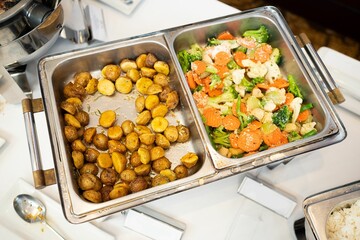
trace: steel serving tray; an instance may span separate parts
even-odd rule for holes
[[[334,209],[350,204],[354,202],[360,198],[360,181],[356,181],[348,184],[324,191],[320,193],[312,195],[306,198],[303,203],[303,207],[305,218],[310,227],[312,233],[316,239],[327,239],[326,228],[326,224],[329,216]]]
[[[307,152],[339,142],[346,137],[346,132],[331,103],[323,86],[325,79],[321,79],[297,42],[279,11],[273,7],[264,7],[228,16],[121,40],[103,44],[94,47],[67,52],[46,57],[40,60],[38,68],[43,99],[53,150],[55,170],[62,204],[65,216],[71,223],[81,223],[126,209],[175,193],[179,192],[232,175],[285,160]],[[102,67],[110,63],[117,63],[124,58],[133,58],[142,53],[152,52],[160,59],[169,63],[171,70],[171,84],[178,91],[181,103],[171,121],[179,121],[189,127],[191,132],[191,141],[183,145],[176,145],[167,156],[178,156],[183,155],[189,151],[194,151],[199,155],[200,161],[188,177],[112,200],[106,202],[94,204],[84,200],[79,194],[72,163],[71,154],[66,142],[63,131],[64,125],[60,104],[64,98],[62,92],[64,85],[69,82],[74,74],[79,71],[89,71],[96,76]],[[301,140],[246,157],[238,159],[226,158],[218,154],[212,146],[207,135],[176,56],[177,51],[186,48],[193,42],[203,43],[206,39],[226,29],[238,33],[246,29],[259,27],[260,23],[266,25],[269,29],[271,36],[271,45],[281,48],[285,64],[281,66],[284,72],[291,73],[296,76],[307,99],[315,105],[314,115],[318,126],[318,134],[310,138]],[[135,118],[135,111],[127,101],[136,99],[134,94],[125,97],[117,96],[118,101],[105,97],[87,98],[91,110],[119,109],[120,119]],[[176,157],[171,160],[176,167]],[[89,126],[93,124],[95,120],[91,118]]]

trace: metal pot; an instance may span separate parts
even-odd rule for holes
[[[10,68],[26,64],[28,62],[48,49],[55,41],[58,37],[62,28],[63,28],[64,16],[62,6],[55,0],[50,3],[46,2],[44,3],[31,0],[22,0],[16,5],[0,15],[0,59],[2,65],[6,68]]]

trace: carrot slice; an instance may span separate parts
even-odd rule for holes
[[[194,80],[193,73],[190,71],[186,73],[186,77],[188,84],[190,88],[190,89],[194,90],[195,89],[197,85],[195,81]]]
[[[203,80],[198,76],[200,75],[198,75],[194,73],[193,72],[193,77],[196,84],[199,85],[203,84]]]
[[[305,110],[299,113],[297,120],[299,122],[303,122],[308,119],[309,115],[310,117],[311,111],[308,109]]]
[[[223,117],[222,121],[222,125],[223,125],[225,129],[232,131],[238,129],[240,126],[240,122],[238,118],[233,115],[228,115],[224,117]]]
[[[240,67],[244,68],[244,64],[243,66],[242,61],[243,60],[248,58],[246,54],[242,52],[238,51],[239,52],[235,52],[233,55],[234,60]]]
[[[236,38],[228,31],[223,31],[225,32],[220,33],[217,38],[217,39],[222,40],[232,40]]]
[[[252,130],[255,130],[261,128],[262,124],[260,121],[255,120],[253,121],[246,126]]]
[[[262,44],[262,45],[255,49],[254,56],[254,60],[259,61],[262,63],[263,63],[269,60],[270,56],[272,52],[272,48],[271,45],[267,44]]]
[[[263,134],[263,139],[266,145],[267,145],[270,147],[274,147],[282,145],[288,143],[288,140],[286,134],[284,133],[277,127],[275,130],[270,133],[266,134]]]
[[[252,152],[258,150],[262,142],[262,139],[261,132],[259,129],[255,130],[251,130],[250,128],[245,128],[240,132],[239,136],[238,141],[239,148],[246,152]]]
[[[209,90],[208,93],[209,97],[215,97],[221,95],[223,92],[223,90],[218,88],[214,88],[216,89]]]
[[[217,70],[217,73],[221,79],[225,78],[229,73],[229,70],[227,66],[225,65],[214,65]]]
[[[276,79],[275,79],[273,83],[270,85],[277,88],[285,88],[289,86],[289,82],[287,80],[280,78]]]
[[[193,62],[192,63],[192,69],[196,74],[200,75],[206,71],[206,63],[202,61],[198,60],[197,60]]]
[[[223,66],[227,64],[230,60],[230,55],[227,53],[223,51],[219,51],[215,56],[214,58],[214,62],[216,65],[220,65]]]
[[[205,123],[207,126],[214,127],[219,127],[222,123],[222,118],[219,110],[215,108],[211,107],[209,108],[204,109],[203,114],[203,115],[205,119]]]
[[[236,149],[240,149],[239,144],[238,146],[239,140],[238,142],[239,136],[240,135],[233,133],[232,132],[229,136],[230,143],[231,147]]]
[[[199,108],[203,108],[207,105],[208,99],[208,95],[203,91],[198,91],[193,94],[193,97],[196,103],[196,106]]]
[[[240,105],[240,111],[243,113],[247,114],[247,107],[245,103],[243,102],[241,102]]]
[[[261,89],[268,90],[270,87],[270,85],[266,83],[259,83],[255,85],[257,86],[256,87],[260,88]]]
[[[292,93],[288,92],[285,94],[285,103],[286,105],[290,105],[290,104],[293,100],[294,99],[294,95]]]

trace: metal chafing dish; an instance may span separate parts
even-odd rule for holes
[[[298,42],[291,32],[280,12],[275,7],[264,7],[220,18],[170,29],[128,39],[108,43],[85,49],[48,56],[40,60],[38,68],[43,99],[53,150],[56,177],[65,216],[71,223],[80,223],[104,216],[163,197],[221,179],[238,173],[242,173],[255,168],[281,162],[301,154],[342,141],[346,136],[346,131],[335,111],[328,95],[333,96],[334,89],[329,89],[327,94],[323,86],[327,85],[327,75],[322,73],[316,57],[312,56],[305,40]],[[62,90],[65,84],[69,82],[74,74],[79,71],[86,71],[95,72],[100,70],[106,64],[119,62],[121,58],[131,58],[145,52],[153,52],[162,60],[166,61],[170,64],[172,85],[179,92],[181,103],[171,121],[180,121],[189,127],[192,135],[191,141],[184,145],[176,145],[169,156],[183,155],[189,151],[195,151],[199,156],[200,160],[189,177],[148,189],[106,202],[96,204],[85,201],[79,194],[72,163],[71,155],[63,134],[64,123],[59,103],[63,100]],[[212,148],[200,117],[190,93],[176,56],[177,51],[186,48],[193,42],[203,43],[210,37],[226,29],[236,33],[243,30],[257,27],[261,24],[266,25],[271,33],[271,45],[281,48],[285,64],[282,69],[296,76],[306,96],[315,106],[314,117],[318,124],[318,135],[271,149],[239,159],[229,159],[220,155]],[[107,108],[124,108],[122,119],[134,118],[131,112],[131,104],[127,104],[128,98],[117,101],[106,101],[98,104],[90,99],[88,104],[95,104],[91,108],[103,108],[105,103]]]
[[[327,239],[327,233],[326,226],[328,218],[334,209],[344,207],[355,202],[356,200],[360,199],[360,181],[356,181],[348,184],[324,191],[320,193],[312,195],[306,198],[303,203],[303,208],[306,222],[307,230],[306,234],[309,239]]]

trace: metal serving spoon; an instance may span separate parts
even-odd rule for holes
[[[46,208],[44,204],[38,199],[30,195],[26,194],[21,194],[14,198],[13,202],[13,206],[18,215],[25,221],[29,223],[43,222],[44,223],[57,235],[62,239],[64,239],[61,235],[46,222]]]

